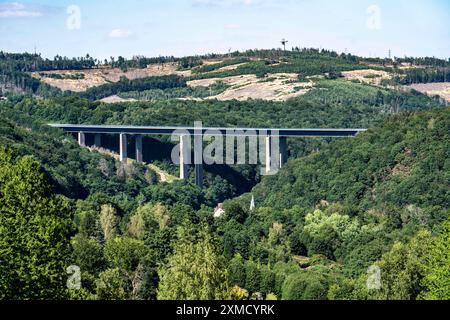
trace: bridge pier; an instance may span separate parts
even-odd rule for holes
[[[194,154],[195,176],[195,184],[201,188],[202,188],[203,184],[203,135],[197,135],[195,136],[194,137]]]
[[[180,138],[180,155],[179,159],[180,171],[180,179],[184,180],[188,178],[188,165],[190,154],[190,137],[187,135],[181,135]]]
[[[135,141],[136,161],[141,162],[143,162],[143,139],[142,135],[138,135],[135,137]]]
[[[263,173],[269,174],[274,170],[281,168],[287,161],[288,156],[287,143],[287,138],[276,135],[262,135],[262,145],[259,145],[264,148],[263,164],[265,165]],[[199,188],[203,186],[204,171],[203,164],[203,135],[194,135],[194,161],[195,183]],[[189,135],[180,135],[180,179],[186,180],[189,175],[189,165],[191,162],[191,139]],[[127,163],[128,156],[127,147],[127,133],[119,133],[120,147],[120,162]],[[143,137],[140,133],[135,136],[135,143],[136,161],[143,162]],[[86,146],[86,134],[82,131],[78,131],[78,142],[80,146]],[[101,148],[101,133],[95,133],[94,138],[94,145]],[[274,136],[280,142],[274,141]]]
[[[201,188],[202,188],[203,184],[203,165],[201,164],[195,164],[195,184]]]
[[[264,146],[265,150],[264,155],[265,172],[267,175],[270,171],[271,165],[271,136],[268,136],[264,137]]]
[[[288,155],[287,142],[287,138],[285,137],[280,137],[280,144],[279,142],[280,153],[279,158],[280,156],[279,162],[280,168],[285,164],[287,163]]]
[[[80,131],[79,133],[78,131],[78,144],[81,146],[86,146],[86,142],[85,133]]]
[[[120,161],[123,163],[127,163],[127,138],[126,134],[122,133],[120,133]]]
[[[265,174],[269,174],[273,171],[277,170],[282,167],[282,165],[286,162],[287,158],[287,146],[285,137],[280,137],[277,135],[275,141],[273,135],[269,135],[264,137],[264,166],[265,164],[264,170]]]
[[[99,134],[95,134],[94,139],[94,145],[99,148],[101,147],[101,135]]]

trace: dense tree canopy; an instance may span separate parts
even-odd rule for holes
[[[216,249],[214,241],[208,231],[206,226],[202,227],[197,235],[193,234],[192,226],[184,225],[178,230],[178,239],[174,247],[174,253],[168,257],[168,263],[159,270],[160,280],[158,290],[158,299],[167,300],[195,300],[222,299],[226,297],[227,288],[226,277],[226,273],[223,262]]]
[[[68,201],[54,194],[45,174],[38,163],[29,157],[17,157],[10,151],[0,148],[0,297],[4,299],[59,299],[67,297],[67,293],[65,289],[67,260],[69,251],[69,236],[72,229],[71,212]]]

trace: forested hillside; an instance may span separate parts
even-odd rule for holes
[[[432,58],[401,58],[394,64],[389,59],[370,59],[324,50],[295,48],[291,51],[261,50],[192,57],[122,58],[101,62],[90,57],[44,59],[37,55],[0,53],[0,140],[0,298],[131,299],[448,299],[450,292],[448,263],[450,220],[450,110],[441,98],[428,96],[413,90],[397,90],[400,83],[441,81],[449,62]],[[187,180],[162,181],[157,172],[178,176],[179,168],[171,162],[170,154],[174,144],[165,136],[144,137],[144,163],[121,163],[112,157],[118,150],[118,136],[102,136],[102,150],[79,147],[73,136],[46,125],[51,123],[130,125],[170,125],[191,126],[200,119],[205,127],[366,128],[370,130],[350,139],[288,139],[289,161],[275,176],[261,177],[259,167],[254,165],[205,165],[204,189],[195,186],[193,167]],[[234,85],[220,81],[228,77],[250,75],[262,82],[270,80],[274,73],[294,73],[296,79],[312,83],[304,93],[284,101],[256,100],[218,100],[213,97]],[[163,70],[166,63],[175,63],[181,74],[166,74],[130,79],[124,77],[79,92],[61,91],[32,76],[30,72],[69,70],[81,73],[67,80],[83,81],[82,70],[119,68],[124,72],[157,64]],[[374,84],[342,77],[341,72],[368,69],[392,73],[389,81]],[[68,289],[66,267],[79,266],[81,274],[81,289]],[[381,288],[367,289],[368,267],[380,267]],[[111,95],[142,100],[108,104],[98,100]],[[189,80],[220,79],[204,87],[188,86]],[[399,68],[402,62],[422,67],[410,71]],[[214,208],[222,202],[223,215],[213,217]],[[252,196],[257,207],[249,208]],[[87,144],[91,146],[93,137],[88,136]]]
[[[439,111],[427,113],[404,113],[390,117],[389,121],[382,126],[382,130],[376,128],[355,139],[337,141],[321,152],[312,154],[306,157],[295,159],[278,175],[264,179],[257,189],[265,204],[285,208],[295,203],[305,206],[312,206],[323,200],[347,204],[349,212],[361,212],[371,207],[419,205],[423,207],[445,206],[450,190],[447,185],[450,161],[449,120],[450,110],[447,108]]]
[[[67,264],[67,259],[71,251],[69,238],[73,229],[71,209],[67,199],[55,194],[38,162],[34,161],[30,156],[18,157],[15,153],[0,146],[0,153],[0,299],[63,299],[69,297],[68,292],[64,286],[65,278],[64,270]]]
[[[224,254],[228,257],[234,257],[232,262],[249,268],[256,263],[262,278],[271,272],[273,277],[288,277],[278,288],[276,280],[269,291],[287,299],[296,298],[335,298],[342,299],[357,298],[412,299],[428,294],[424,278],[428,277],[427,261],[431,261],[436,257],[429,257],[429,243],[433,242],[432,234],[440,232],[442,224],[449,216],[448,200],[450,196],[450,109],[421,113],[405,113],[390,118],[383,126],[371,130],[349,141],[336,141],[319,152],[292,161],[276,175],[264,178],[252,191],[256,202],[256,210],[249,212],[250,194],[225,203],[226,213],[223,224],[218,228],[224,243]],[[369,292],[365,287],[366,271],[371,264],[381,267],[382,286],[380,291]],[[230,274],[235,284],[252,291],[268,291],[260,282],[258,287],[247,278],[240,278],[240,268],[233,265],[236,270]],[[397,277],[397,270],[403,270],[402,277]],[[441,275],[440,282],[443,286],[446,278]]]

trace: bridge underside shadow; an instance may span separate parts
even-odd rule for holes
[[[241,194],[250,191],[257,182],[257,165],[244,165],[243,170],[249,173],[247,176],[232,166],[224,164],[215,164],[209,165],[203,164],[203,170],[213,176],[218,176],[232,185],[236,187],[236,193]],[[172,168],[169,173],[179,175],[179,167],[173,164],[171,160],[171,153],[175,145],[163,136],[159,137],[154,137],[144,136],[142,139],[143,152],[142,153],[142,162],[147,163],[161,162]],[[120,151],[120,141],[116,134],[102,134],[100,142],[93,134],[85,134],[84,141],[85,146],[101,148],[119,155]],[[136,151],[133,147],[136,143],[136,137],[132,136],[127,139],[127,157],[136,160]],[[188,165],[189,172],[188,176],[195,178],[195,169],[194,165]],[[204,176],[204,182],[208,183],[209,175]],[[72,136],[78,140],[78,133],[72,133]],[[194,155],[192,151],[191,158],[193,159]]]

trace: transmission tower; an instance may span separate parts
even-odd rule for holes
[[[283,44],[284,50],[285,52],[286,50],[286,45],[288,42],[289,41],[283,38],[281,41],[282,46]]]

